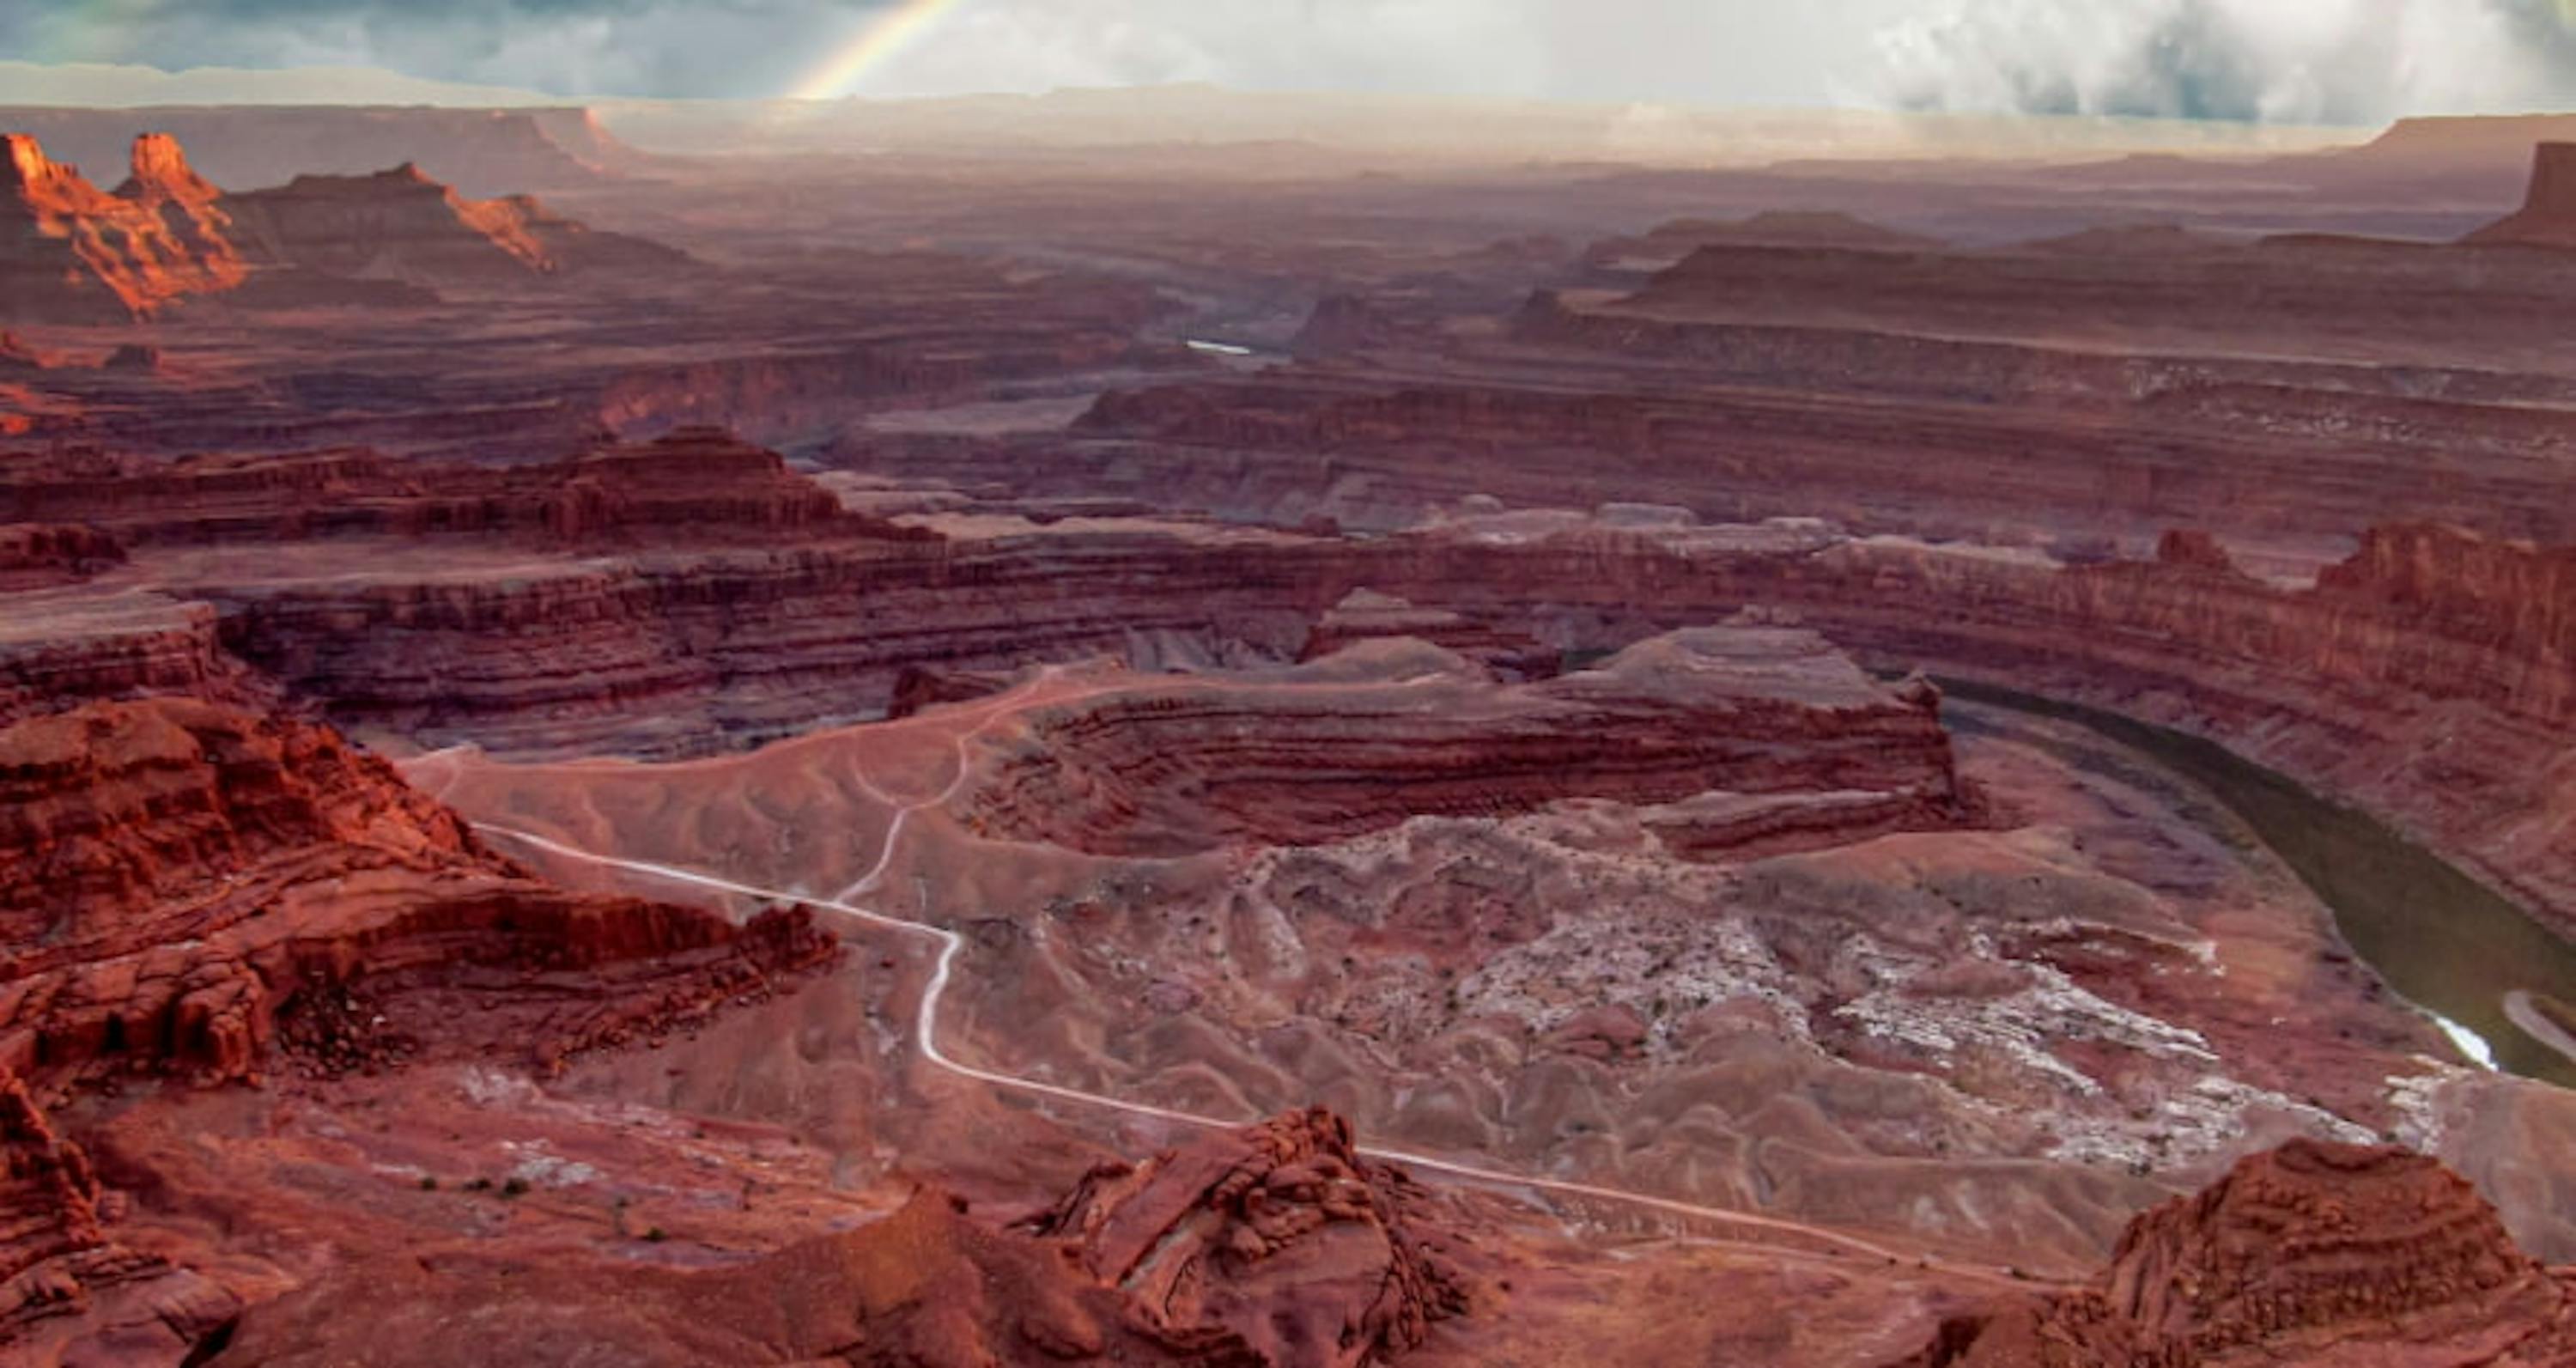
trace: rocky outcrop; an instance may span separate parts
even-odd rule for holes
[[[225,232],[229,225],[210,187],[195,177],[168,139],[147,135],[134,144],[134,174],[115,195],[98,190],[76,167],[52,162],[31,135],[0,135],[0,284],[0,313],[13,319],[74,323],[116,322],[157,312],[182,297],[228,291],[246,279],[246,267]]]
[[[1147,665],[1287,657],[1307,634],[1305,566],[1249,560],[1239,544],[1111,530],[1092,535],[1015,539],[966,554],[944,542],[875,540],[639,560],[535,564],[508,577],[460,573],[359,583],[201,581],[197,591],[224,604],[224,641],[240,657],[346,716],[526,753],[696,754],[883,713],[906,669],[974,670],[1116,652]]]
[[[1048,1217],[1004,1230],[970,1216],[966,1203],[930,1186],[886,1219],[733,1266],[689,1271],[558,1250],[527,1259],[457,1252],[433,1260],[404,1256],[345,1270],[245,1314],[226,1357],[244,1362],[360,1362],[389,1366],[544,1361],[568,1343],[628,1365],[857,1363],[894,1365],[1121,1364],[1232,1368],[1350,1368],[1397,1363],[1436,1323],[1468,1310],[1462,1283],[1437,1252],[1446,1232],[1422,1210],[1423,1197],[1400,1172],[1358,1159],[1346,1122],[1312,1111],[1197,1142],[1140,1164],[1099,1167]]]
[[[1230,1336],[1167,1336],[1135,1323],[1124,1297],[1081,1276],[1059,1247],[981,1226],[944,1192],[927,1188],[894,1214],[859,1230],[800,1243],[747,1264],[693,1272],[574,1256],[397,1258],[340,1272],[246,1313],[225,1357],[247,1363],[360,1363],[406,1368],[547,1361],[568,1347],[638,1368],[845,1363],[897,1365],[1126,1364],[1174,1368],[1271,1368]],[[363,1298],[368,1315],[349,1315],[352,1298]]]
[[[13,1364],[52,1366],[103,1362],[176,1365],[189,1360],[198,1344],[238,1315],[240,1300],[205,1277],[114,1243],[101,1221],[101,1187],[83,1148],[58,1136],[19,1078],[0,1067],[0,1210],[8,1214],[0,1226],[0,1349]]]
[[[1160,1331],[1233,1336],[1250,1349],[1252,1361],[1284,1368],[1349,1368],[1388,1363],[1423,1343],[1433,1323],[1468,1310],[1467,1289],[1416,1225],[1417,1195],[1403,1172],[1360,1159],[1348,1122],[1318,1107],[1188,1146],[1139,1164],[1097,1168],[1037,1227],[1043,1236],[1069,1241],[1089,1274],[1128,1293],[1145,1321]]]
[[[1944,247],[1940,240],[1891,229],[1839,212],[1767,211],[1736,222],[1687,217],[1663,223],[1641,236],[1609,239],[1592,245],[1586,261],[1597,270],[1617,272],[1651,271],[1668,268],[1702,247],[1716,245],[1831,248],[1855,251],[1900,252],[1938,251]]]
[[[1492,368],[1545,366],[1555,383],[1522,387],[1468,362],[1445,376],[1382,380],[1358,372],[1289,369],[1105,394],[1076,426],[1077,442],[1049,438],[1040,454],[1003,442],[988,453],[927,452],[916,463],[869,456],[862,468],[928,479],[1015,478],[1026,496],[1123,498],[1285,526],[1319,513],[1353,528],[1397,530],[1481,492],[1518,507],[1588,508],[1619,500],[1675,504],[1716,520],[1821,515],[1867,530],[1975,540],[2004,525],[2145,538],[2178,523],[2239,535],[2343,536],[2379,521],[2434,517],[2498,534],[2576,541],[2576,485],[2564,473],[2565,428],[2551,406],[2576,397],[2566,381],[2469,366],[2426,367],[2089,352],[2031,342],[1836,325],[1830,308],[1769,321],[1573,309],[1544,294],[1510,323],[1515,347]],[[2438,468],[2421,458],[2430,444],[2450,457]]]
[[[159,347],[148,344],[128,343],[117,346],[99,364],[102,371],[132,374],[152,374],[162,370],[163,358]]]
[[[913,665],[898,672],[886,714],[888,720],[903,720],[941,706],[969,702],[1004,692],[1009,688],[1013,677],[1003,672],[948,669]]]
[[[210,605],[147,594],[94,598],[80,594],[29,593],[13,595],[0,622],[0,726],[97,701],[171,695],[257,707],[276,703],[278,690],[220,644],[218,612]],[[65,534],[77,540],[92,533]]]
[[[1501,686],[1460,658],[1415,641],[1377,641],[1281,675],[1171,684],[1147,681],[1030,715],[1026,740],[993,742],[1000,754],[962,802],[967,821],[987,830],[1105,854],[1168,855],[1227,844],[1296,845],[1335,841],[1425,815],[1506,815],[1577,797],[1663,804],[1707,793],[1896,794],[1930,826],[1951,825],[1966,815],[1936,697],[1883,690],[1810,633],[1721,627],[1642,642],[1597,669],[1525,686]],[[1723,844],[1705,832],[1694,844],[1705,853]]]
[[[2510,890],[2563,926],[2576,914],[2576,812],[2566,782],[2576,763],[2564,739],[2576,702],[2567,631],[2573,603],[2566,552],[2418,523],[2374,530],[2357,553],[2307,589],[2280,587],[2234,571],[2200,539],[2168,539],[2165,560],[2068,567],[2032,558],[1955,554],[1913,543],[1858,542],[1756,571],[1744,594],[1786,606],[1868,655],[2024,691],[2090,701],[2208,735],[2395,823]]]
[[[129,178],[114,192],[117,198],[137,205],[157,216],[170,236],[194,259],[206,263],[207,275],[198,292],[216,292],[238,283],[245,273],[237,248],[230,238],[234,222],[219,204],[223,192],[192,169],[177,141],[165,132],[139,135],[131,148]],[[117,356],[127,356],[128,349],[120,348]]]
[[[2524,206],[2516,213],[2463,239],[2470,245],[2576,248],[2576,143],[2543,142],[2535,150],[2531,184]]]
[[[2366,330],[2416,328],[2409,343],[2432,350],[2473,350],[2536,328],[2545,305],[2512,293],[2527,282],[2551,296],[2563,291],[2541,270],[2476,262],[2473,255],[2418,243],[2318,235],[2291,235],[2197,251],[2083,256],[2032,250],[1930,252],[1865,251],[1835,246],[1703,245],[1618,309],[1674,317],[1790,324],[1823,310],[1883,332],[2043,340],[2078,301],[2094,337],[2222,337],[2231,329],[2283,340],[2288,356],[2361,358],[2349,350]]]
[[[848,513],[828,490],[789,469],[781,456],[713,429],[684,428],[650,442],[600,445],[579,456],[546,464],[496,468],[405,462],[363,448],[271,457],[190,457],[168,462],[85,453],[0,458],[0,521],[83,524],[135,545],[270,544],[345,537],[472,537],[523,544],[589,548],[683,540],[701,544],[756,538],[766,542],[848,538],[935,542],[934,534]]]
[[[558,266],[512,206],[502,201],[471,202],[408,163],[367,176],[300,175],[285,186],[240,196],[235,207],[246,239],[264,260],[295,263],[336,275],[390,275],[421,281],[491,281],[551,272]]]
[[[1309,360],[1429,345],[1436,340],[1438,317],[1423,317],[1419,310],[1405,308],[1402,302],[1348,293],[1337,293],[1320,298],[1288,348],[1292,355]]]
[[[1537,679],[1551,676],[1562,670],[1563,653],[1522,632],[1474,621],[1454,611],[1421,607],[1401,598],[1364,589],[1353,591],[1320,618],[1301,653],[1304,660],[1322,659],[1365,641],[1400,638],[1424,641],[1469,659],[1504,679]]]
[[[225,201],[247,251],[261,261],[346,277],[388,277],[432,286],[510,284],[528,277],[597,268],[624,269],[686,266],[685,254],[637,239],[592,230],[552,214],[527,195],[472,201],[407,163],[367,176],[301,175],[284,186],[230,197]]]
[[[685,254],[637,239],[597,232],[547,211],[533,199],[469,200],[408,164],[369,176],[302,176],[280,188],[230,196],[193,171],[174,137],[147,132],[133,143],[131,174],[113,195],[99,190],[71,166],[51,162],[33,135],[10,133],[0,163],[0,279],[10,284],[0,311],[14,319],[96,324],[150,316],[189,298],[235,294],[251,302],[306,303],[380,297],[369,285],[343,289],[332,282],[389,281],[425,286],[517,285],[532,276],[589,269],[665,271],[690,264]]]
[[[547,535],[574,544],[680,537],[695,541],[754,535],[768,541],[845,537],[934,543],[938,535],[845,512],[837,496],[788,468],[782,457],[713,428],[685,427],[649,442],[609,446],[556,467],[540,468],[479,497],[505,521],[533,503]],[[461,470],[448,475],[449,482],[470,489],[471,476]]]
[[[2438,524],[2409,524],[2375,528],[2365,534],[2355,555],[2321,575],[2318,598],[2357,616],[2374,616],[2434,649],[2356,653],[2331,659],[2310,657],[2318,668],[2336,676],[2392,684],[2433,698],[2476,698],[2503,711],[2554,723],[2576,720],[2576,547],[2542,547],[2487,538]]]
[[[2564,730],[2576,710],[2567,553],[2434,523],[2387,526],[2308,590],[2240,574],[2216,537],[2171,536],[2155,561],[2062,563],[2041,555],[1842,535],[1822,524],[1698,525],[1686,516],[1491,515],[1384,539],[1105,524],[978,533],[957,542],[829,511],[827,495],[759,451],[696,432],[552,466],[446,472],[359,454],[161,464],[45,457],[0,472],[0,521],[102,528],[127,544],[350,539],[299,574],[200,560],[160,586],[167,599],[74,593],[17,602],[0,634],[0,716],[144,692],[207,692],[237,699],[254,669],[344,719],[526,755],[602,750],[688,755],[884,713],[908,671],[981,673],[1111,652],[1147,668],[1285,662],[1400,633],[1424,636],[1503,675],[1545,675],[1549,653],[1614,649],[1674,627],[1774,607],[1884,666],[1942,673],[2133,710],[2246,748],[2264,762],[2386,817],[2548,910],[2576,906]],[[363,554],[366,536],[468,536],[516,547],[504,568],[443,560],[406,569]],[[1697,812],[1715,840],[1843,816],[1740,805]],[[1900,818],[1908,805],[1837,803]]]
[[[502,1055],[549,1067],[570,1053],[668,1029],[735,997],[760,993],[833,952],[804,910],[770,911],[740,929],[701,910],[554,890],[486,849],[455,815],[404,785],[392,769],[324,728],[187,699],[86,706],[0,729],[0,927],[11,950],[0,961],[0,1065],[40,1081],[83,1077],[105,1069],[159,1070],[207,1080],[258,1077],[280,1045],[306,1071],[333,1072],[421,1057]]]
[[[114,537],[91,527],[0,522],[0,593],[48,587],[75,582],[127,560],[124,546]]]
[[[1925,1368],[2188,1368],[2285,1363],[2366,1363],[2394,1368],[2539,1368],[2576,1361],[2576,1293],[2515,1247],[2494,1211],[2467,1182],[2429,1158],[2407,1152],[2302,1141],[2247,1159],[2210,1190],[2149,1211],[2132,1223],[2108,1266],[2089,1286],[1946,1325],[1934,1345],[1907,1363]]]

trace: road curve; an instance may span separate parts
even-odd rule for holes
[[[945,1071],[1000,1089],[1197,1128],[1231,1130],[1247,1124],[1245,1118],[1224,1119],[1160,1107],[992,1071],[958,1061],[939,1047],[938,1012],[964,939],[947,928],[891,916],[838,898],[827,898],[763,888],[672,866],[596,854],[510,827],[477,822],[477,830],[570,860],[648,875],[680,884],[739,896],[824,909],[874,927],[933,940],[939,947],[935,968],[921,997],[912,1035],[922,1057]],[[2017,1284],[2048,1281],[2020,1271],[1912,1255],[1814,1225],[1599,1186],[1516,1174],[1383,1147],[1363,1146],[1363,1156],[1475,1184],[1527,1190],[1618,1204],[1680,1217],[1797,1237],[1874,1260]],[[851,888],[853,892],[874,883],[891,861],[903,823],[917,807],[899,810],[876,866]]]
[[[958,1061],[940,1049],[937,1030],[940,1006],[965,940],[947,928],[885,914],[849,901],[874,886],[890,866],[906,824],[916,812],[947,805],[962,789],[971,774],[967,744],[1028,702],[1026,696],[1065,672],[1062,666],[1045,666],[1023,687],[958,711],[960,719],[982,713],[976,726],[952,737],[956,769],[942,792],[921,802],[898,804],[863,773],[856,775],[863,787],[895,810],[875,864],[860,878],[831,898],[763,888],[673,866],[597,854],[507,826],[475,821],[475,829],[574,861],[629,871],[726,894],[824,909],[873,927],[936,941],[939,948],[934,970],[922,994],[913,1032],[915,1047],[935,1067],[999,1089],[1197,1128],[1231,1130],[1247,1124],[1246,1119],[1224,1119],[1164,1108],[992,1071]],[[1829,1251],[1989,1281],[2024,1285],[2054,1282],[2019,1269],[1961,1263],[1920,1254],[1907,1255],[1874,1243],[1811,1224],[1587,1184],[1516,1174],[1383,1147],[1361,1146],[1363,1156],[1468,1183],[1593,1200],[1696,1220],[1797,1237],[1825,1245]],[[1078,690],[1070,699],[1108,690]]]

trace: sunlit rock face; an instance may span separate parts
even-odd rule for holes
[[[409,164],[367,176],[300,176],[283,187],[229,195],[195,172],[175,137],[149,132],[133,140],[130,176],[112,193],[100,191],[74,167],[50,161],[34,135],[10,133],[0,189],[0,270],[13,284],[0,318],[13,322],[107,323],[153,317],[193,299],[221,298],[256,283],[255,299],[268,304],[351,304],[436,296],[387,293],[383,281],[426,290],[441,286],[504,287],[567,271],[673,270],[690,265],[683,254],[638,239],[592,232],[522,195],[482,201],[468,199]]]

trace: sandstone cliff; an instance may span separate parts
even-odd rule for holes
[[[0,317],[71,323],[114,322],[154,313],[180,298],[234,289],[247,275],[239,253],[224,234],[229,225],[209,188],[189,171],[173,143],[148,135],[135,143],[133,175],[116,195],[100,191],[74,167],[50,161],[34,137],[12,133],[0,138],[0,283]]]
[[[166,1259],[121,1247],[110,1238],[99,1217],[100,1185],[83,1148],[58,1136],[16,1075],[0,1067],[0,1210],[8,1214],[0,1226],[0,1347],[12,1363],[47,1366],[105,1362],[178,1363],[239,1312],[240,1300],[201,1275],[174,1267]]]
[[[1025,741],[995,743],[1001,755],[963,801],[968,822],[999,832],[1105,854],[1174,854],[1226,844],[1301,845],[1341,839],[1424,815],[1512,814],[1583,796],[1662,804],[1714,791],[1771,796],[1885,795],[1919,827],[1955,825],[1966,812],[1935,698],[1885,691],[1808,633],[1709,628],[1642,642],[1595,670],[1527,686],[1499,686],[1461,658],[1412,640],[1372,642],[1276,677],[1227,680],[1223,687],[1147,681],[1034,715]],[[1725,849],[1724,839],[1676,814],[1677,840],[1709,854]]]
[[[11,949],[0,961],[0,1066],[44,1081],[106,1070],[164,1070],[206,1080],[258,1077],[281,1045],[301,1070],[326,1073],[420,1057],[502,1055],[545,1068],[575,1051],[662,1030],[829,957],[833,946],[802,910],[770,912],[739,929],[706,912],[627,899],[574,895],[546,886],[485,849],[456,816],[404,785],[390,767],[320,727],[186,699],[89,706],[0,729],[0,929]]]
[[[146,594],[103,599],[29,592],[12,595],[7,618],[0,618],[0,727],[95,701],[171,695],[256,707],[275,704],[279,691],[221,645],[218,613],[211,605]]]
[[[2525,204],[2518,212],[2463,239],[2471,245],[2576,248],[2576,143],[2544,142],[2536,148],[2531,182]]]
[[[350,277],[388,277],[431,286],[509,284],[534,276],[589,269],[673,268],[690,264],[684,253],[622,235],[598,233],[551,213],[529,196],[473,201],[407,163],[367,176],[301,175],[282,187],[232,196],[225,201],[248,252],[261,261]]]
[[[186,299],[237,294],[254,302],[301,303],[381,299],[380,287],[333,282],[392,281],[424,286],[510,286],[540,275],[587,269],[667,270],[691,264],[685,254],[641,240],[597,231],[551,213],[527,196],[471,201],[408,164],[369,176],[302,176],[278,189],[228,195],[192,170],[174,137],[144,133],[133,143],[131,175],[113,194],[102,192],[71,166],[51,162],[33,135],[10,133],[0,160],[0,279],[8,282],[0,318],[102,324],[150,316]]]
[[[2576,1292],[2516,1248],[2491,1207],[2462,1179],[2418,1154],[2302,1141],[2246,1160],[2216,1186],[2143,1214],[2129,1227],[2108,1267],[2085,1288],[1954,1322],[1925,1353],[1907,1361],[1914,1368],[2211,1368],[2292,1363],[2372,1364],[2398,1368],[2550,1368],[2576,1360]]]
[[[116,538],[89,526],[0,522],[0,593],[70,584],[125,561],[126,549]]]
[[[2397,823],[2562,918],[2576,902],[2566,725],[2576,715],[2567,552],[2434,523],[2390,524],[2304,590],[2239,573],[2216,538],[2170,538],[2159,560],[2067,562],[1889,537],[1855,539],[1814,524],[1735,526],[1559,514],[1496,515],[1375,539],[1114,523],[943,535],[836,512],[829,495],[756,449],[699,431],[553,465],[493,471],[400,465],[362,452],[156,464],[74,457],[0,463],[0,521],[99,529],[129,548],[244,541],[312,543],[307,572],[195,560],[160,583],[166,601],[76,591],[20,601],[0,639],[0,716],[44,709],[48,701],[179,691],[245,698],[254,670],[344,719],[528,755],[602,748],[685,755],[882,713],[908,672],[978,672],[1114,652],[1147,667],[1288,661],[1399,632],[1426,636],[1504,675],[1539,678],[1566,649],[1603,650],[1754,607],[1780,610],[1870,659],[2128,708],[2212,736]],[[462,538],[514,549],[505,560],[396,563],[365,551],[377,536]],[[77,581],[104,546],[78,553],[49,532],[20,557],[27,582]],[[1720,832],[1803,818],[1740,808],[1699,813]]]
[[[683,428],[646,443],[603,443],[571,459],[514,467],[459,466],[400,460],[363,448],[270,457],[197,456],[163,461],[88,453],[0,456],[0,523],[82,526],[124,545],[263,544],[339,538],[472,538],[523,545],[594,547],[641,543],[859,539],[935,542],[936,535],[845,512],[833,493],[789,469],[781,456],[711,428]]]

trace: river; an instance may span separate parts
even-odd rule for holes
[[[2521,1029],[2508,1013],[2508,999],[2520,994],[2576,1005],[2576,948],[2500,894],[2373,817],[2320,797],[2284,775],[2242,758],[2211,741],[2102,710],[1946,677],[1937,682],[1956,699],[2077,723],[2196,784],[2231,810],[2333,911],[2344,939],[2398,994],[2485,1042],[2497,1068],[2576,1088],[2576,1062]]]

